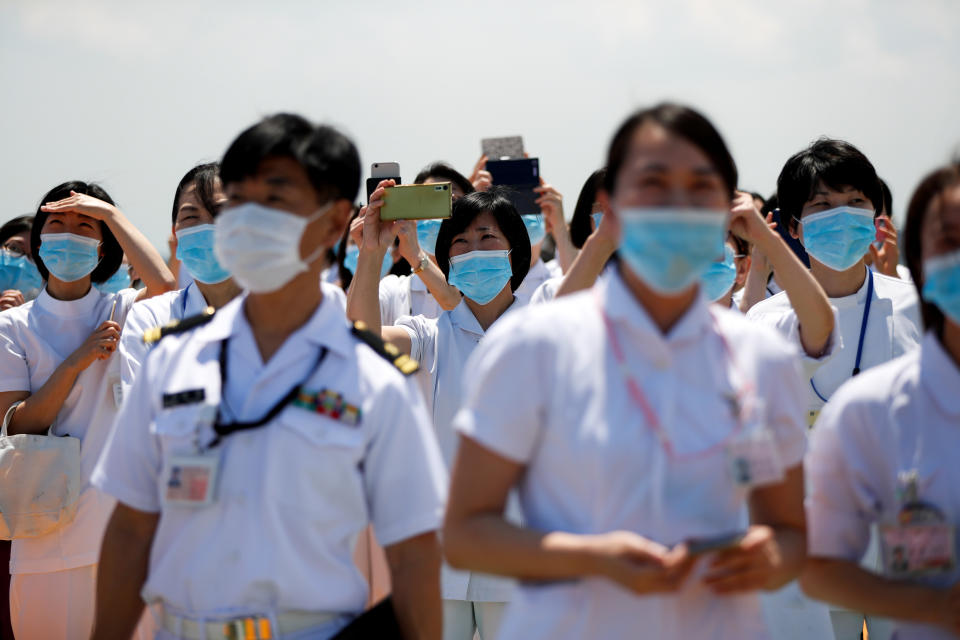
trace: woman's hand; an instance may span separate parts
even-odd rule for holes
[[[872,242],[868,251],[872,257],[876,270],[885,275],[892,277],[899,278],[897,267],[899,259],[898,234],[890,218],[885,215],[877,219],[878,223],[882,225],[880,229],[883,237],[882,247],[878,250]]]
[[[703,579],[705,584],[717,594],[725,594],[754,591],[764,589],[782,565],[781,551],[772,528],[765,525],[752,525],[742,540],[733,548],[718,552],[710,564],[709,570]]]
[[[759,244],[768,238],[776,227],[776,223],[772,223],[772,211],[765,219],[755,205],[753,198],[750,194],[738,191],[732,203],[729,227],[733,234],[751,243]]]
[[[15,289],[11,289],[9,290],[4,290],[0,296],[0,311],[1,311],[24,304],[25,301],[21,292]]]
[[[82,371],[98,360],[104,360],[110,357],[116,349],[118,344],[121,328],[118,323],[111,321],[104,321],[68,358],[69,364],[78,371]]]
[[[616,531],[594,537],[593,547],[600,558],[600,573],[628,590],[641,595],[655,593],[676,591],[680,588],[693,567],[695,560],[683,545],[670,549],[630,531]]]
[[[362,220],[362,232],[358,245],[361,251],[368,250],[377,250],[385,252],[391,248],[398,231],[398,221],[380,221],[380,211],[384,203],[384,196],[386,188],[395,186],[395,181],[391,179],[381,181],[371,195],[369,204],[362,210],[358,220]]]
[[[546,232],[553,235],[556,240],[556,234],[566,230],[566,224],[563,211],[563,196],[552,185],[548,184],[541,177],[540,182],[540,186],[533,189],[539,195],[535,202],[540,208],[544,218],[545,228]]]
[[[477,191],[487,191],[492,185],[492,175],[485,169],[488,157],[483,154],[476,164],[471,174],[470,179],[471,183]]]
[[[81,194],[71,191],[71,196],[58,201],[47,203],[41,206],[42,211],[50,213],[78,213],[106,222],[118,213],[118,209],[113,205],[89,195]]]
[[[402,220],[397,223],[400,256],[406,260],[413,270],[419,265],[422,258],[417,232],[418,220]]]

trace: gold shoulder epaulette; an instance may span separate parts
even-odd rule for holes
[[[351,330],[354,335],[369,346],[381,356],[392,363],[403,375],[407,376],[411,375],[419,370],[419,362],[407,355],[402,353],[394,344],[384,341],[381,336],[369,331],[366,324],[362,322],[356,322]]]
[[[215,309],[211,306],[207,306],[201,313],[178,320],[173,321],[168,324],[161,327],[156,327],[146,330],[143,335],[143,343],[150,345],[159,342],[163,337],[182,333],[207,323],[214,317]]]

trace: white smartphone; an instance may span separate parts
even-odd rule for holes
[[[399,162],[376,162],[371,165],[370,177],[383,179],[394,178],[400,175]]]

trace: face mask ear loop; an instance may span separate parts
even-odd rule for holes
[[[301,259],[303,265],[308,269],[309,269],[312,263],[322,256],[328,247],[320,246],[306,257]],[[330,202],[308,218],[306,225],[304,227],[304,232],[308,226],[318,220],[331,209],[332,209],[335,202]]]

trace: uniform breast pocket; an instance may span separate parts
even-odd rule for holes
[[[292,406],[282,413],[273,427],[267,442],[265,482],[272,497],[279,503],[299,509],[308,514],[344,515],[344,508],[350,513],[365,504],[362,479],[362,467],[366,446],[365,433],[357,426],[353,426]]]
[[[198,441],[201,422],[204,418],[204,409],[199,406],[185,406],[161,410],[151,427],[151,432],[158,438],[165,458],[172,454],[175,455],[195,452]]]

